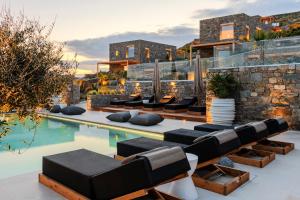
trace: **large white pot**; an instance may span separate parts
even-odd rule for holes
[[[233,99],[225,99],[215,98],[212,100],[211,109],[212,122],[213,124],[228,125],[232,125],[235,118],[235,100]]]

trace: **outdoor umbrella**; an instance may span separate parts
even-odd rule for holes
[[[158,61],[156,58],[154,68],[153,83],[152,82],[153,89],[154,101],[157,102],[159,101],[161,89],[161,84],[160,80],[159,69]]]
[[[198,106],[202,106],[202,95],[204,95],[203,86],[202,75],[202,71],[200,63],[200,57],[201,56],[197,55],[196,60],[194,72],[194,95],[197,96],[198,104]]]

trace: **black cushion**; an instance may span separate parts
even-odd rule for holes
[[[164,108],[168,110],[173,110],[186,109],[190,106],[186,104],[173,103],[175,104],[166,104]]]
[[[141,115],[137,115],[130,119],[129,122],[136,125],[149,126],[155,125],[163,121],[164,120],[160,115],[154,114],[139,114]]]
[[[74,190],[87,197],[92,198],[94,197],[92,189],[92,183],[91,181],[94,175],[103,173],[117,167],[121,166],[121,162],[118,161],[106,156],[82,149],[78,150],[49,156],[43,157],[43,174],[53,179]]]
[[[86,110],[80,107],[74,106],[68,106],[64,108],[60,111],[64,114],[67,115],[79,115],[83,114]]]
[[[204,106],[190,106],[188,110],[194,112],[199,112],[205,114],[206,112],[206,107]]]
[[[266,125],[268,129],[270,135],[273,134],[278,133],[284,131],[288,129],[288,123],[285,121],[284,120],[282,124],[279,124],[279,123],[277,119],[266,119],[268,120],[264,120],[264,122]]]
[[[138,138],[124,141],[120,142],[117,143],[117,154],[121,156],[127,157],[135,154],[154,149],[159,147],[163,147],[165,146],[170,147],[179,146],[183,148],[186,153],[190,153],[194,154],[198,156],[198,163],[204,162],[217,157],[221,155],[218,142],[216,138],[212,137],[205,138],[204,140],[198,142],[191,145],[186,145],[186,144],[164,141],[147,138],[141,137],[142,138]]]
[[[131,117],[130,112],[116,112],[118,113],[114,113],[107,116],[106,118],[112,121],[119,122],[127,122]]]
[[[49,111],[52,113],[60,113],[61,112],[61,108],[60,105],[55,105],[51,107]]]
[[[187,147],[187,145],[176,143],[158,140],[149,138],[141,137],[139,138],[137,138],[124,141],[120,142],[117,143],[117,154],[121,156],[126,157],[139,153],[157,148],[166,146],[169,147],[181,146],[182,148]]]
[[[137,100],[139,101],[129,101],[125,103],[126,106],[135,107],[139,106],[143,106],[143,101],[141,100]]]
[[[128,102],[128,100],[116,99],[112,99],[114,100],[111,100],[110,104],[113,105],[125,105],[126,102]]]
[[[195,103],[197,99],[194,97],[187,97],[185,98],[179,102],[178,103],[168,104],[165,105],[165,109],[171,110],[186,109],[190,106],[194,104]]]
[[[143,104],[145,108],[160,108],[164,106],[166,104],[160,103],[145,103]]]
[[[177,129],[175,130],[164,132],[164,141],[176,142],[178,143],[189,144],[187,145],[193,144],[193,143],[196,138],[205,136],[210,133],[208,132],[202,131],[198,131],[186,129]]]
[[[256,133],[256,131],[254,127],[252,126],[245,125],[235,128],[235,130],[240,140],[242,145],[248,144],[252,142],[258,141],[260,138],[260,137],[259,133]]]
[[[211,132],[218,131],[226,129],[232,129],[235,127],[231,126],[227,126],[221,125],[211,124],[205,123],[207,124],[198,125],[194,127],[194,130],[203,131]]]

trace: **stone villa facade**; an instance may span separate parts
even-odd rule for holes
[[[192,48],[199,50],[202,58],[217,57],[224,57],[228,56],[237,49],[239,48],[242,42],[248,41],[253,38],[255,33],[260,30],[267,31],[273,30],[274,31],[279,31],[293,25],[300,26],[300,11],[298,12],[288,13],[275,15],[264,17],[258,15],[254,16],[250,16],[244,13],[213,18],[200,20],[200,25],[199,38],[201,38],[192,44]]]
[[[109,45],[109,62],[104,63],[110,65],[110,71],[116,72],[123,70],[127,70],[128,65],[132,64],[147,63],[155,62],[155,59],[158,59],[160,61],[172,61],[176,59],[176,46],[159,43],[143,40],[132,40],[134,41],[129,41],[117,43],[113,43]]]

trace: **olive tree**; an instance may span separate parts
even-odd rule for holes
[[[5,10],[0,17],[0,113],[5,113],[14,111],[20,119],[30,117],[35,120],[38,118],[37,109],[50,104],[54,95],[58,95],[74,77],[74,66],[77,66],[75,62],[67,62],[63,60],[63,44],[57,42],[51,41],[49,37],[54,25],[47,27],[42,25],[36,20],[29,19],[22,15],[15,17]]]

